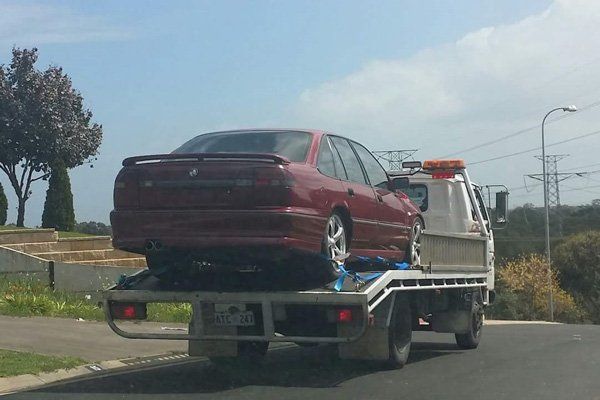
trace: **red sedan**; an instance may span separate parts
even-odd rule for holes
[[[114,193],[114,209],[111,214],[114,247],[146,255],[149,267],[157,275],[175,271],[198,272],[230,268],[237,270],[256,270],[273,267],[284,272],[281,264],[299,266],[304,256],[325,255],[322,259],[335,258],[350,252],[355,255],[418,263],[420,233],[424,224],[419,209],[402,192],[395,190],[395,185],[373,155],[363,145],[343,137],[318,131],[296,130],[238,130],[203,134],[192,139],[171,153],[127,158],[116,179]],[[335,263],[327,263],[333,265],[328,274],[332,277],[336,272]]]

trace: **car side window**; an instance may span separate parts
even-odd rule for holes
[[[388,177],[386,172],[372,154],[364,147],[356,142],[352,142],[352,145],[356,151],[366,171],[366,173],[370,181],[371,185],[383,189],[388,189]]]
[[[348,178],[347,179],[353,182],[364,184],[368,184],[361,168],[360,162],[347,140],[339,137],[331,137],[332,142],[339,153]]]
[[[326,136],[323,136],[320,143],[317,163],[317,167],[320,172],[325,175],[332,177],[336,177],[336,171],[334,161],[334,156],[329,143]]]
[[[320,143],[319,152],[317,163],[317,167],[320,172],[325,175],[346,180],[347,176],[338,152],[333,146],[327,136],[323,136]]]
[[[348,174],[347,176],[346,170],[343,164],[339,153],[332,143],[330,138],[328,138],[328,142],[333,154],[334,165],[336,170],[336,176],[341,179],[346,180],[348,179]]]

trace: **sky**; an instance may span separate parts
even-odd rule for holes
[[[0,1],[0,64],[9,62],[11,47],[39,48],[38,68],[61,65],[104,130],[103,142],[92,168],[87,164],[70,171],[77,220],[108,222],[112,201],[112,187],[123,158],[134,155],[169,152],[196,134],[214,130],[245,127],[291,127],[324,129],[353,138],[373,150],[418,149],[415,159],[449,156],[465,158],[472,178],[481,184],[506,184],[511,190],[511,205],[542,202],[542,188],[524,174],[539,173],[540,122],[547,110],[575,103],[581,110],[571,114],[553,113],[546,125],[547,154],[570,154],[558,164],[561,171],[571,172],[600,170],[600,90],[600,2],[592,0],[416,1],[113,1],[93,2],[65,1]],[[600,173],[571,178],[561,183],[562,204],[585,204],[600,196]],[[36,181],[25,219],[28,226],[39,226],[47,183]],[[9,198],[9,222],[16,220],[16,201],[5,176],[0,177]]]

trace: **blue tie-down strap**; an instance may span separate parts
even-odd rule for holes
[[[405,262],[395,262],[385,258],[378,256],[374,258],[363,256],[356,256],[348,260],[346,264],[349,266],[353,266],[359,267],[362,269],[367,268],[371,268],[375,270],[405,270],[410,268],[409,264]]]
[[[342,264],[338,267],[341,273],[334,286],[334,289],[338,292],[342,290],[346,277],[350,277],[355,284],[359,285],[363,285],[383,275],[383,272],[378,272],[367,274],[361,274],[356,272],[351,269],[346,269],[344,264]],[[370,266],[377,267],[384,266],[386,270],[394,269],[395,270],[405,270],[410,269],[410,265],[405,262],[393,262],[382,257],[377,257],[373,259],[363,256],[356,256],[354,261],[349,263],[351,265],[357,263],[364,265],[366,264]]]
[[[346,277],[350,277],[355,284],[364,285],[372,280],[377,278],[383,274],[382,272],[373,273],[365,275],[355,272],[351,270],[346,270],[343,264],[338,267],[341,273],[334,286],[334,288],[337,292],[341,291]]]
[[[395,269],[400,270],[405,270],[410,268],[410,265],[408,263],[404,262],[400,263],[394,263],[394,265]]]

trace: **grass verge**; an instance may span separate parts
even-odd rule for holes
[[[0,276],[0,314],[14,316],[38,316],[59,317],[89,320],[104,321],[104,311],[97,305],[97,296],[53,290],[40,282],[31,279],[23,278],[15,280]],[[167,304],[153,303],[148,305],[148,320],[160,322],[175,322],[188,323],[191,318],[191,304]]]
[[[96,236],[98,235],[94,235],[85,233],[68,231],[58,231],[58,235],[60,239],[72,238],[91,237]]]
[[[22,227],[18,227],[15,225],[10,224],[8,225],[0,225],[0,231],[5,230],[12,230],[23,229],[27,229],[29,228]]]
[[[41,372],[48,372],[60,369],[66,369],[75,367],[87,363],[83,360],[78,358],[65,356],[57,357],[24,352],[20,352],[0,349],[0,377],[16,376],[26,374],[37,374]]]

